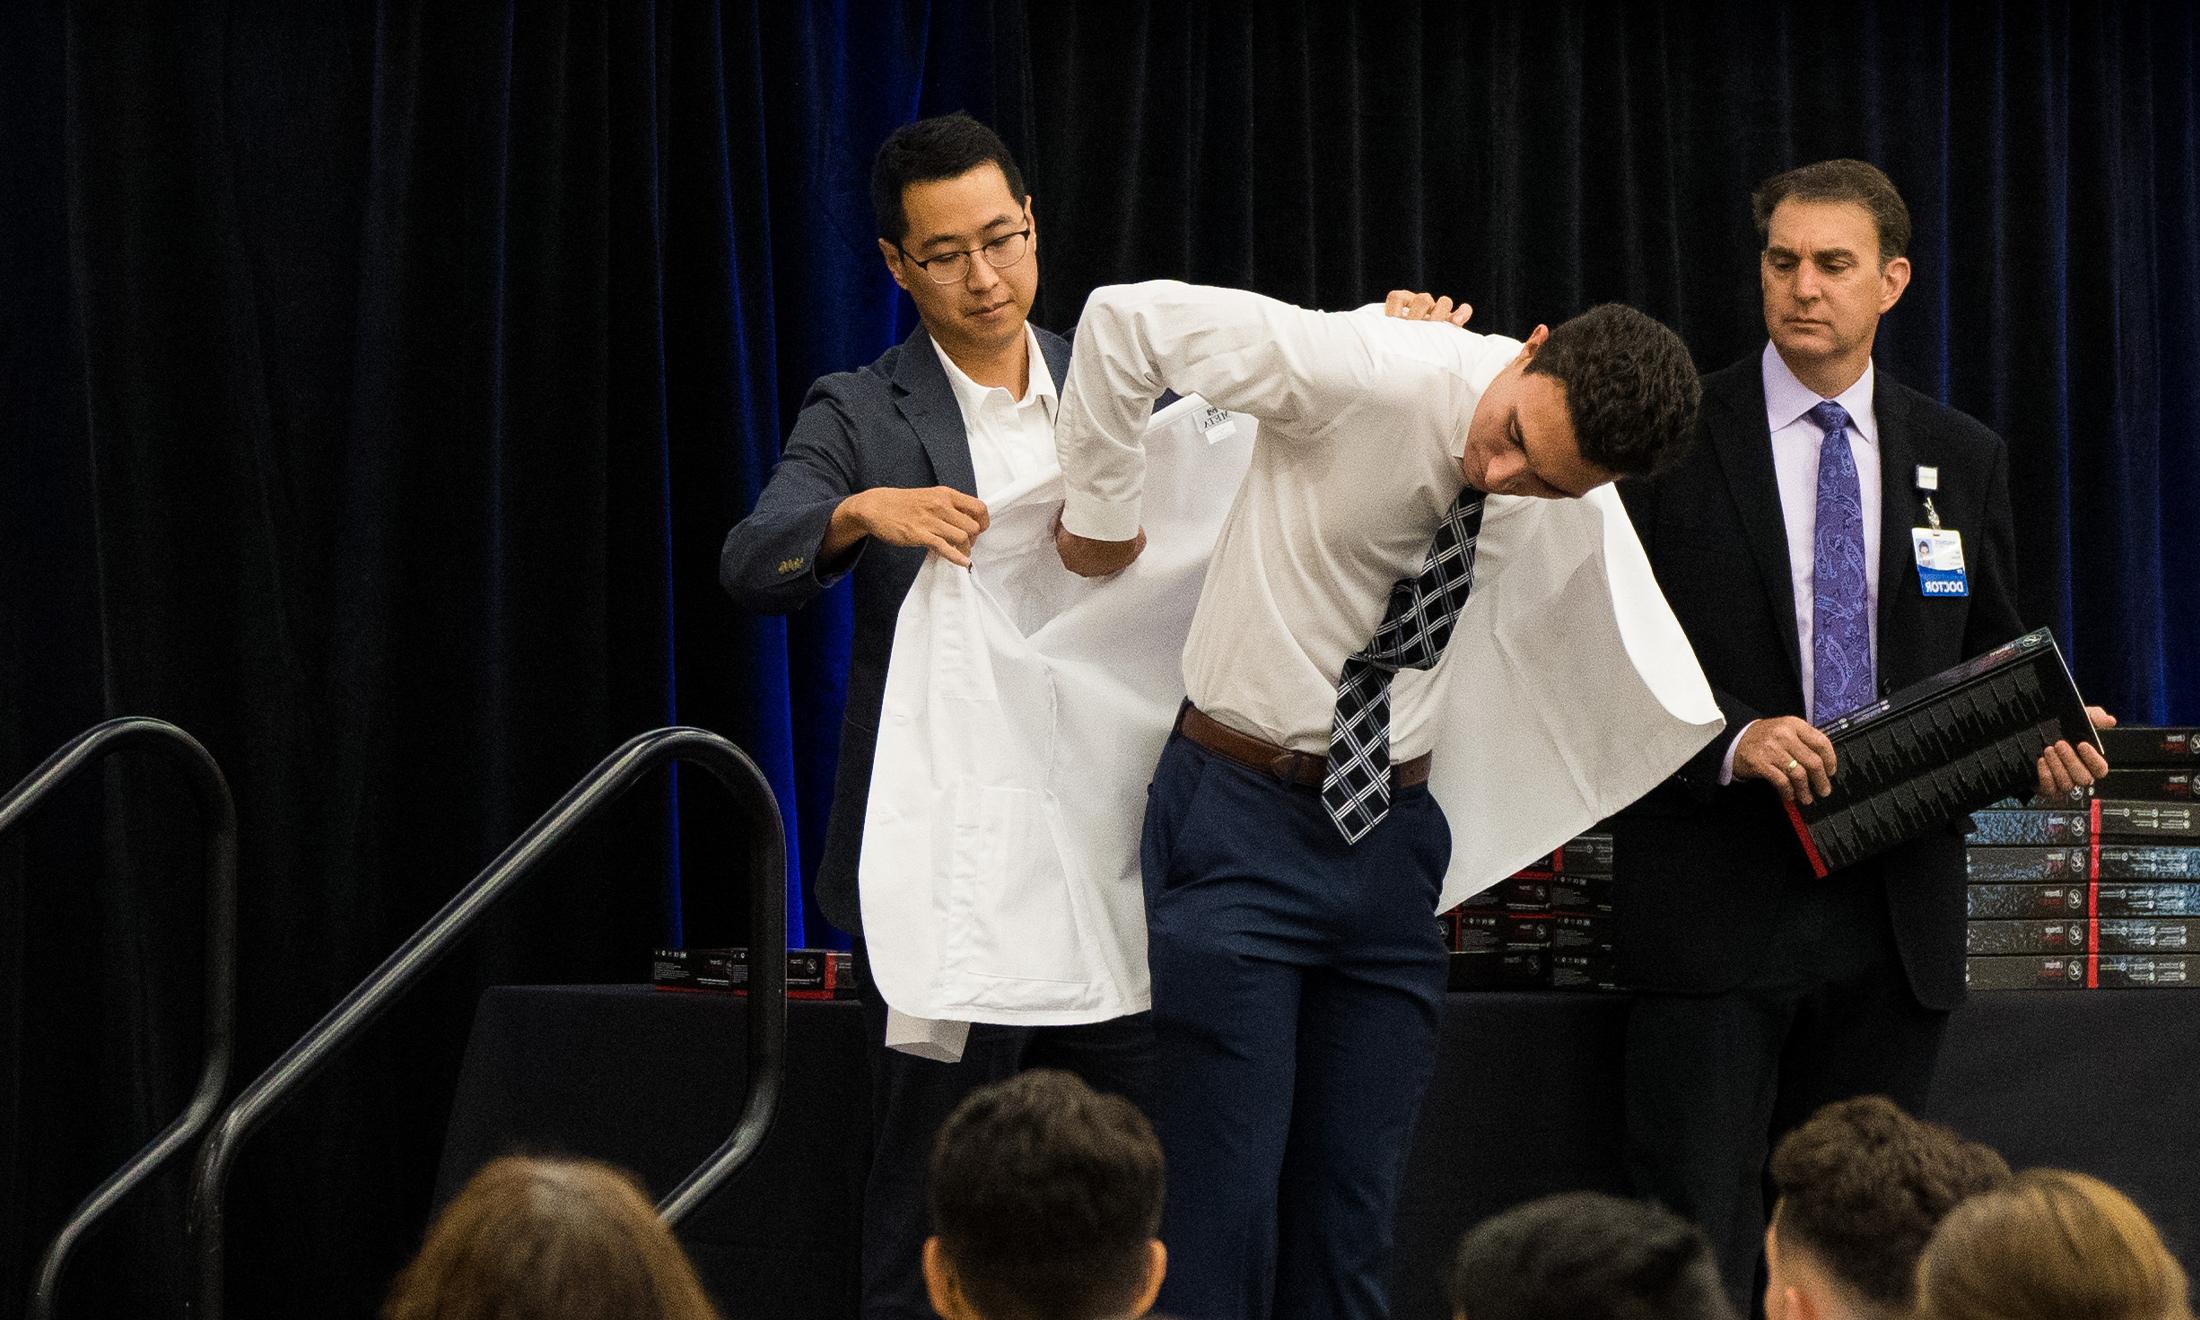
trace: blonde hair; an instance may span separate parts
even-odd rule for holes
[[[399,1276],[381,1315],[389,1320],[719,1320],[689,1261],[631,1175],[591,1160],[505,1157],[482,1168],[435,1220],[417,1257]]]
[[[1973,1196],[1949,1212],[1918,1262],[1916,1320],[2193,1320],[2186,1275],[2143,1212],[2122,1193],[2087,1174],[2036,1168],[2018,1174],[2007,1187]]]

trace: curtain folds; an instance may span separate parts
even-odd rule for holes
[[[161,715],[199,735],[237,786],[244,846],[239,1079],[249,1079],[614,744],[675,721],[725,732],[766,767],[789,826],[794,896],[824,837],[850,624],[843,592],[787,620],[739,616],[715,586],[717,544],[762,487],[809,381],[871,360],[914,323],[876,254],[866,182],[871,151],[895,124],[958,107],[995,121],[1025,164],[1043,234],[1039,323],[1066,332],[1095,284],[1171,275],[1336,307],[1419,286],[1473,301],[1477,327],[1517,334],[1608,299],[1637,303],[1678,328],[1710,369],[1761,346],[1748,188],[1801,160],[1862,154],[1888,169],[1914,210],[1916,282],[1883,327],[1883,369],[1984,419],[2010,442],[2027,615],[2060,635],[2088,694],[2129,718],[2200,720],[2200,578],[2181,572],[2199,499],[2200,41],[2191,12],[2140,3],[1870,4],[1839,25],[1813,10],[1721,0],[1701,5],[1016,3],[355,3],[315,7],[218,0],[140,6],[25,0],[0,25],[0,779],[11,780],[78,730],[114,713]],[[417,1238],[474,994],[502,980],[635,980],[653,943],[742,939],[734,840],[711,782],[645,785],[272,1123],[243,1162],[232,1193],[233,1315],[366,1314]],[[183,1104],[196,1070],[198,885],[190,803],[158,766],[129,760],[55,805],[0,853],[0,1306],[24,1297],[36,1252],[70,1206]],[[68,1286],[72,1314],[174,1313],[185,1288],[173,1178],[90,1246]],[[841,939],[798,901],[797,940]]]

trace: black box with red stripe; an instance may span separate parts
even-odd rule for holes
[[[1972,990],[2073,990],[2160,987],[2189,988],[2200,974],[2200,954],[2091,954],[1969,957],[1966,961],[1966,982]]]
[[[672,991],[708,991],[745,995],[750,970],[748,949],[742,946],[712,949],[659,949],[653,953],[653,983],[656,989]],[[789,999],[814,1000],[854,999],[860,995],[852,955],[845,950],[790,949],[787,953],[787,990]]]

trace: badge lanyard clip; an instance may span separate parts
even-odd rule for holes
[[[1931,529],[1935,531],[1943,530],[1941,520],[1933,503],[1932,494],[1938,489],[1937,466],[1918,465],[1915,474],[1915,484]]]

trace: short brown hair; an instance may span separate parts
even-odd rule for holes
[[[419,1254],[398,1277],[382,1313],[383,1320],[502,1320],[516,1316],[555,1316],[562,1320],[720,1320],[688,1260],[632,1176],[597,1161],[516,1157],[499,1158],[478,1172],[432,1223]]]
[[[2143,1212],[2122,1193],[2087,1174],[2035,1168],[2017,1175],[2007,1187],[1975,1197],[1950,1213],[1918,1262],[1916,1317],[1927,1320],[2193,1320],[2186,1275]]]
[[[1910,216],[1902,197],[1886,174],[1866,161],[1838,158],[1806,165],[1772,176],[1760,184],[1752,195],[1753,212],[1760,243],[1767,241],[1772,213],[1782,201],[1849,202],[1862,206],[1872,218],[1878,237],[1881,264],[1905,255],[1912,232]]]
[[[1900,1312],[1910,1306],[1916,1260],[1942,1219],[1964,1198],[2007,1184],[2011,1171],[2000,1154],[1943,1126],[1915,1119],[1883,1096],[1866,1096],[1829,1104],[1779,1142],[1769,1166],[1777,1198],[1773,1222],[1782,1246],[1806,1252],[1869,1302]]]
[[[1035,1069],[972,1093],[951,1115],[938,1134],[930,1165],[930,1203],[935,1230],[958,1283],[974,1307],[990,1320],[1095,1320],[1124,1314],[1135,1305],[1148,1279],[1149,1245],[1159,1232],[1163,1195],[1163,1156],[1148,1119],[1122,1097],[1098,1094],[1071,1073]]]

